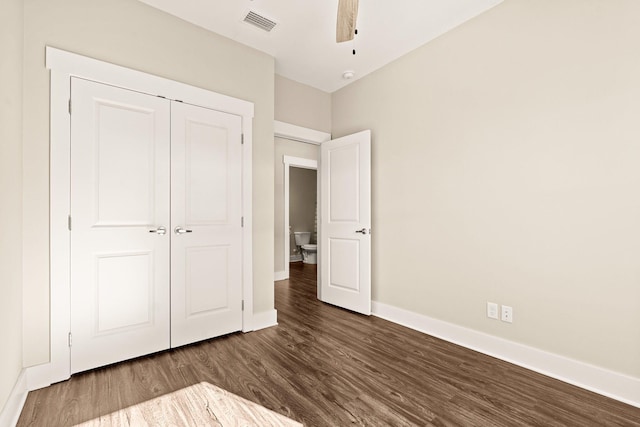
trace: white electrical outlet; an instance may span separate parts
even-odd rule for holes
[[[497,303],[487,302],[487,317],[498,320],[498,305]]]
[[[508,306],[502,305],[501,318],[501,320],[505,322],[512,323],[513,321],[513,311],[512,307]]]

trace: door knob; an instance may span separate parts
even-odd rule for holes
[[[367,233],[367,229],[365,228],[364,228],[360,230],[356,230],[356,233],[360,233],[364,235],[368,234]]]
[[[159,235],[163,235],[166,234],[166,228],[163,226],[159,226],[157,229],[153,230],[149,230],[149,233],[155,233]]]
[[[191,233],[193,231],[189,229],[185,229],[179,226],[178,226],[174,228],[174,233],[178,235],[187,233]]]

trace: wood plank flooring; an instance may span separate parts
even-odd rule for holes
[[[126,425],[241,425],[241,420],[225,421],[211,414],[211,401],[201,397],[209,393],[231,393],[239,401],[247,400],[239,411],[251,412],[251,420],[242,425],[283,425],[294,420],[309,426],[339,426],[356,425],[381,426],[640,426],[640,409],[629,406],[510,364],[374,317],[362,316],[316,301],[315,266],[293,262],[290,280],[277,282],[275,287],[279,326],[247,334],[237,333],[76,375],[69,380],[29,394],[17,426]]]

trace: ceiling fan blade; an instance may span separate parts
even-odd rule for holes
[[[356,24],[358,9],[358,0],[339,0],[337,18],[336,42],[340,43],[341,42],[352,40],[355,34]]]

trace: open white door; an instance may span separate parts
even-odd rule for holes
[[[71,85],[72,106],[71,129],[71,331],[73,339],[71,350],[71,372],[74,373],[166,349],[169,345],[169,207],[170,151],[169,128],[170,105],[168,100],[102,84],[74,78]]]
[[[366,315],[371,315],[371,131],[367,130],[358,133],[326,142],[321,145],[321,184],[321,214],[320,247],[321,254],[320,295],[322,301]]]

